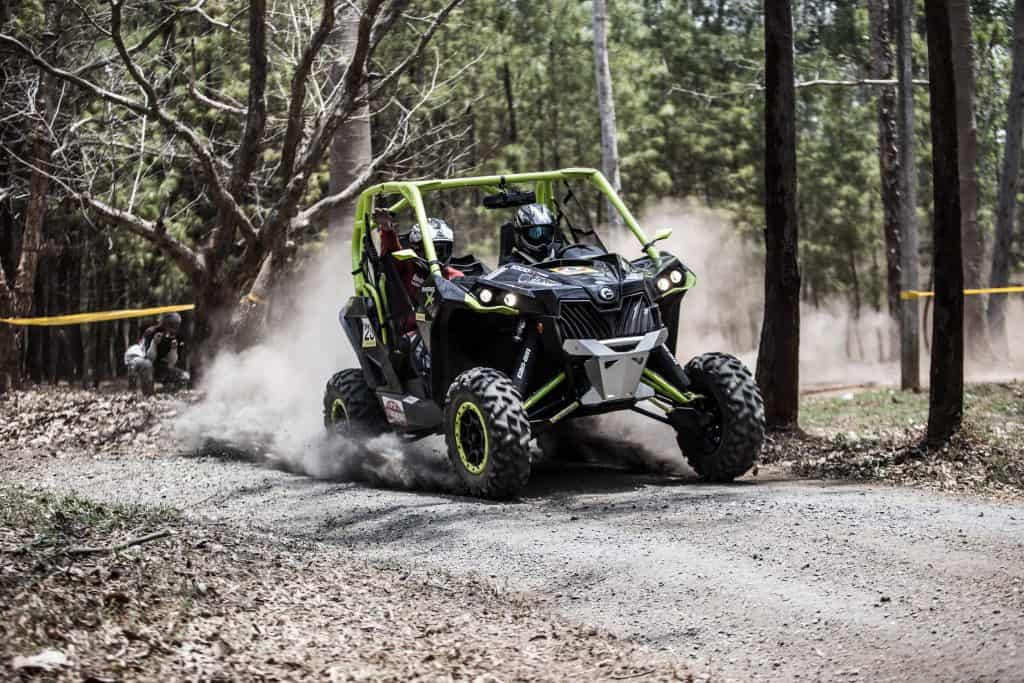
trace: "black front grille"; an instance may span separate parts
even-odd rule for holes
[[[562,301],[559,325],[563,339],[604,339],[640,335],[658,328],[660,323],[656,308],[651,306],[644,294],[635,294],[624,299],[619,310],[606,312],[602,312],[590,301]]]

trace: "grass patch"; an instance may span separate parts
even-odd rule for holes
[[[181,521],[180,513],[171,507],[146,507],[130,505],[111,505],[101,504],[73,495],[56,494],[44,491],[32,491],[19,487],[1,487],[0,492],[0,528],[19,531],[24,535],[33,535],[38,543],[49,543],[53,545],[111,535],[131,530],[152,530],[162,525],[176,524]]]

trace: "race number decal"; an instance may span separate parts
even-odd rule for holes
[[[362,348],[371,348],[377,346],[377,341],[371,324],[368,318],[362,318],[363,327],[362,336]]]
[[[386,418],[389,423],[403,426],[407,424],[404,407],[401,401],[397,399],[388,397],[382,397],[381,399]]]

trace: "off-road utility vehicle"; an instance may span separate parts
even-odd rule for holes
[[[360,368],[340,371],[327,382],[323,417],[329,430],[362,438],[391,430],[411,439],[443,432],[451,461],[470,494],[490,498],[512,497],[529,481],[533,438],[542,441],[573,418],[629,409],[675,428],[682,453],[700,476],[713,481],[728,481],[743,474],[756,462],[765,432],[762,398],[749,370],[737,358],[721,353],[705,353],[680,366],[675,359],[680,303],[697,278],[678,258],[654,247],[671,233],[665,229],[650,240],[604,176],[593,169],[564,169],[558,171],[378,184],[364,191],[358,199],[352,243],[354,290],[339,319],[358,356]],[[514,225],[501,225],[499,265],[492,270],[469,255],[451,260],[462,276],[447,280],[431,239],[424,197],[462,187],[485,193],[483,207],[508,213],[527,203],[545,204],[557,219],[558,244],[553,258],[532,264],[510,258]],[[572,186],[589,185],[618,212],[626,228],[637,238],[641,255],[632,259],[607,251],[594,230],[584,229],[580,214],[571,215]],[[404,216],[421,227],[421,253],[406,248],[382,254],[375,234],[384,219]],[[413,350],[399,324],[413,313],[419,337],[429,351],[428,371],[412,361]],[[397,272],[412,261],[422,270],[422,290],[409,294]]]

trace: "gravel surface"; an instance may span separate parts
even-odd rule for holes
[[[669,479],[581,467],[536,472],[521,502],[487,503],[434,492],[394,491],[306,478],[240,461],[175,455],[152,457],[73,456],[0,457],[0,478],[40,487],[71,490],[104,501],[172,505],[195,517],[295,539],[333,544],[356,556],[474,576],[579,621],[639,640],[718,680],[1020,680],[1024,653],[1024,506],[895,487],[788,479],[775,470],[762,468],[760,477],[728,485],[705,485],[685,477]]]

